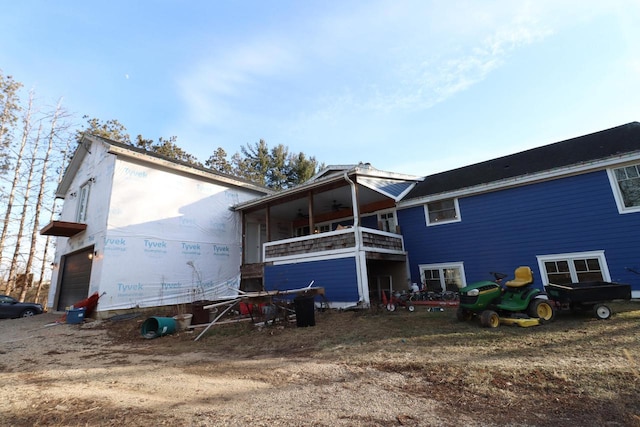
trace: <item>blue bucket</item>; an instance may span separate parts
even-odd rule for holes
[[[66,323],[69,324],[79,324],[83,322],[84,318],[85,308],[79,308],[75,309],[71,309],[67,310],[66,315]]]
[[[151,339],[174,333],[176,330],[176,320],[171,317],[152,317],[145,320],[141,328],[141,333],[144,338]]]

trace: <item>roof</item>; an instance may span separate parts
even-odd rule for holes
[[[308,184],[319,180],[338,176],[343,177],[345,172],[350,175],[354,173],[362,176],[364,175],[381,178],[387,178],[393,180],[399,180],[414,181],[419,180],[422,178],[411,175],[379,170],[374,167],[369,163],[361,162],[357,164],[337,165],[330,165],[326,167],[307,180],[304,184]]]
[[[632,122],[624,125],[528,150],[510,155],[452,170],[427,176],[410,191],[404,200],[426,197],[437,194],[445,193],[481,185],[573,166],[583,165],[632,153],[640,153],[640,122]]]
[[[300,185],[272,194],[235,205],[235,209],[240,210],[248,209],[278,200],[285,199],[292,195],[305,194],[309,191],[340,181],[345,181],[345,177],[357,177],[357,182],[379,193],[398,201],[422,178],[410,175],[396,173],[379,170],[367,163],[360,163],[356,165],[330,165]]]
[[[61,182],[56,191],[56,197],[64,198],[67,191],[72,182],[74,177],[87,154],[90,154],[91,144],[95,141],[106,145],[110,153],[138,159],[140,161],[158,165],[211,180],[217,181],[259,192],[265,194],[269,194],[273,191],[246,179],[223,173],[197,165],[186,162],[173,159],[137,147],[90,134],[85,134],[81,139]]]

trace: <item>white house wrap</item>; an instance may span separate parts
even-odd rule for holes
[[[229,209],[233,205],[265,194],[266,190],[243,181],[158,158],[131,147],[89,136],[83,139],[58,190],[58,196],[65,199],[60,221],[86,224],[86,230],[69,237],[58,237],[49,301],[51,306],[61,310],[96,291],[101,294],[98,311],[188,303],[197,300],[211,300],[218,296],[234,294],[239,287],[241,258],[241,215]],[[79,278],[77,271],[87,270],[86,279]]]

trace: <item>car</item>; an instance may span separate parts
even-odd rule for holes
[[[0,295],[0,319],[11,318],[9,319],[24,317],[29,317],[40,314],[44,312],[42,305],[40,304],[29,302],[21,302],[10,296],[4,295]]]

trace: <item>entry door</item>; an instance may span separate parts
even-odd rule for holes
[[[94,246],[73,254],[65,255],[61,261],[62,275],[60,282],[58,296],[57,310],[62,311],[71,305],[88,297],[93,256],[94,252]]]
[[[245,263],[248,264],[262,262],[262,245],[266,240],[266,226],[267,225],[255,222],[248,222],[247,227],[245,255]]]

